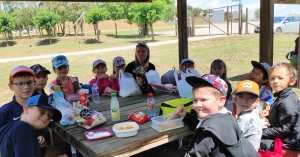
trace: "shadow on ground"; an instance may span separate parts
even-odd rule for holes
[[[36,46],[50,45],[50,39],[45,39],[43,40],[39,40],[36,44]],[[55,44],[59,41],[61,40],[59,39],[51,39],[51,45],[54,44]]]
[[[99,44],[104,42],[100,42],[101,40],[101,39],[100,37],[100,41],[99,41],[96,39],[84,39],[83,43],[86,44],[94,44],[98,43]]]
[[[6,44],[6,41],[2,41],[4,42],[0,42],[0,47],[7,47],[7,43],[8,45],[9,46],[13,46],[17,44],[17,42],[15,41],[8,41]]]
[[[243,74],[232,77],[229,78],[230,81],[239,81],[244,80],[242,79],[249,75],[249,73],[244,73],[246,74]]]

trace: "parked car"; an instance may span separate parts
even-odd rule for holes
[[[274,17],[274,26],[273,28],[274,32],[281,33],[295,33],[299,32],[299,28],[300,16],[287,16],[283,17]],[[260,32],[259,23],[257,28],[257,25],[254,29],[254,32],[257,33],[259,33]]]

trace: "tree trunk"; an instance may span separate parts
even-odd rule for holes
[[[25,28],[27,32],[30,39],[31,39],[30,33],[30,29],[28,24],[25,24]]]
[[[4,32],[6,41],[6,45],[8,48],[8,41],[7,37],[6,32]]]
[[[97,35],[97,31],[96,24],[94,24],[94,31],[95,35]]]
[[[22,29],[21,28],[23,27],[19,26],[19,35],[21,38],[22,40]]]
[[[116,35],[117,37],[117,23],[115,21],[115,25]]]
[[[65,22],[63,22],[63,27],[62,32],[63,36],[65,34],[65,30],[66,26],[65,27]]]
[[[74,27],[74,33],[76,37],[77,35],[77,29],[76,31],[77,25],[76,27],[77,24],[74,25],[75,22],[73,20],[73,26],[74,24],[73,29]]]
[[[38,28],[39,27],[35,26],[37,39],[39,37],[38,34]]]
[[[100,36],[98,32],[98,24],[96,24],[97,34],[97,38],[100,43]]]
[[[84,36],[83,23],[82,21],[80,25],[81,31],[82,36]]]
[[[145,22],[144,27],[144,34],[146,37],[149,33],[148,26],[147,22]]]
[[[48,27],[47,32],[49,39],[49,44],[51,45],[52,44],[51,41],[51,28],[49,28]]]
[[[154,26],[150,25],[152,37],[152,41],[154,41],[154,36],[153,27]]]

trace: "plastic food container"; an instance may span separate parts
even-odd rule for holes
[[[166,118],[164,118],[168,115],[161,115],[163,116],[159,116],[151,118],[152,122],[152,126],[151,127],[156,130],[160,132],[162,132],[174,129],[179,128],[184,126],[182,119],[182,118],[175,119],[171,120],[166,120]]]
[[[139,125],[135,122],[121,122],[123,123],[118,123],[114,125],[113,125],[112,129],[114,133],[115,133],[117,137],[128,137],[137,135],[138,129],[139,129]]]
[[[112,136],[113,135],[112,131],[108,128],[100,128],[98,129],[90,130],[85,132],[85,135],[86,139],[91,141],[94,140],[98,140],[107,138]]]

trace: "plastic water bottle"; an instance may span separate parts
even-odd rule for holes
[[[147,104],[147,108],[148,116],[151,118],[156,116],[155,105],[155,101],[153,97],[153,94],[151,93],[148,94]]]
[[[110,104],[111,114],[112,121],[119,121],[120,119],[120,114],[119,103],[116,96],[116,93],[112,93],[111,96],[111,100]]]
[[[99,104],[100,102],[99,91],[98,87],[96,83],[94,83],[92,87],[92,99],[95,104]]]
[[[61,125],[68,125],[68,122],[66,121],[66,117],[63,116],[67,115],[65,108],[64,99],[64,95],[61,90],[60,86],[54,86],[54,90],[53,97],[55,104],[55,108],[56,108],[61,112],[62,116],[61,120],[60,121]]]

